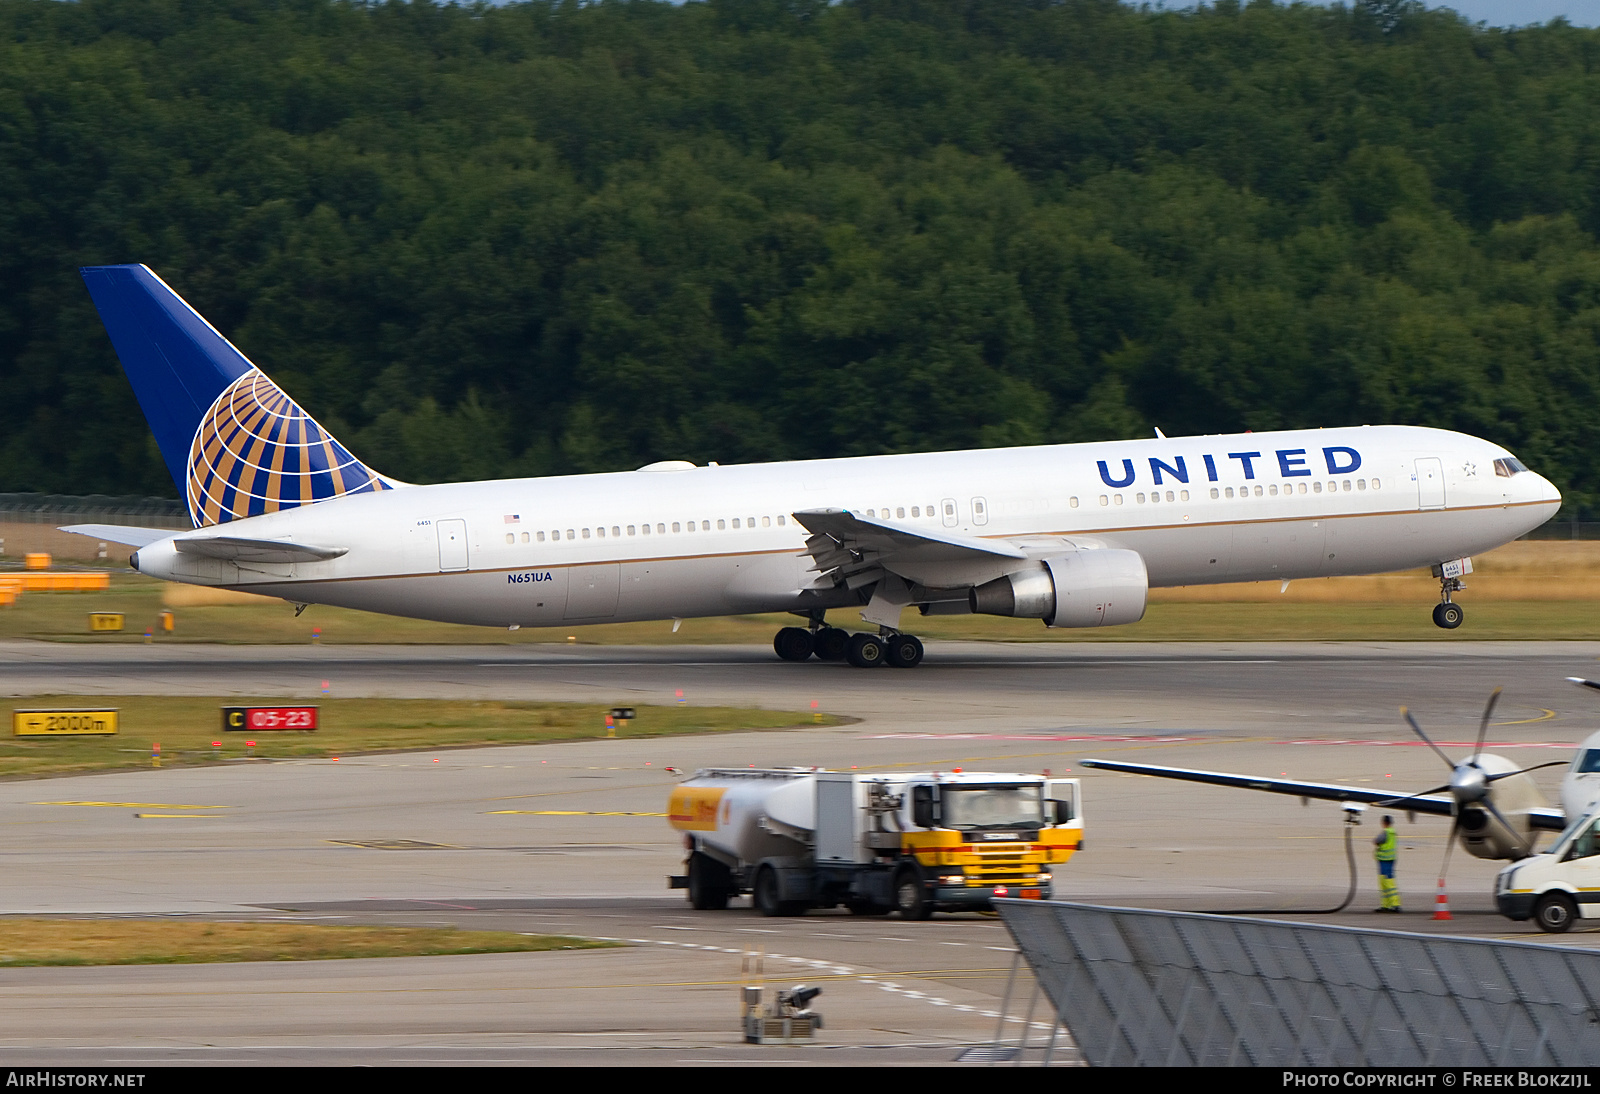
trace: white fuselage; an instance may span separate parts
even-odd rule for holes
[[[965,537],[1006,540],[1038,559],[1076,548],[1125,547],[1142,555],[1153,587],[1384,572],[1425,566],[1498,547],[1549,519],[1561,502],[1553,485],[1534,472],[1497,476],[1493,461],[1510,455],[1498,445],[1462,434],[1419,427],[1384,426],[1179,438],[660,470],[410,487],[345,497],[229,523],[223,534],[349,548],[337,559],[305,563],[240,563],[177,553],[168,539],[139,550],[140,572],[176,581],[241,588],[291,600],[467,624],[537,626],[795,610],[861,603],[848,589],[820,586],[795,511],[836,508]],[[1017,564],[996,559],[994,577]]]

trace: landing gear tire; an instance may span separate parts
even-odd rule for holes
[[[758,870],[752,892],[753,903],[757,911],[764,917],[790,917],[804,914],[805,904],[801,902],[781,900],[779,880],[776,870],[770,866],[763,866]]]
[[[845,659],[851,635],[843,630],[831,627],[824,627],[815,632],[813,638],[814,654],[821,661],[839,661]]]
[[[811,631],[795,627],[787,627],[780,630],[774,638],[774,650],[779,657],[787,661],[800,662],[808,660],[814,652],[815,642]]]
[[[924,655],[923,644],[913,635],[896,634],[886,640],[886,657],[888,665],[898,668],[913,668],[920,664]]]
[[[1464,619],[1464,612],[1461,606],[1452,602],[1445,602],[1437,605],[1433,610],[1432,619],[1435,625],[1443,629],[1454,629],[1459,627]]]
[[[1540,929],[1548,933],[1565,933],[1570,929],[1577,917],[1577,909],[1571,898],[1559,893],[1551,893],[1540,898],[1535,907],[1533,918]]]
[[[894,874],[893,889],[897,910],[903,919],[920,921],[928,919],[933,911],[933,904],[928,898],[921,871],[914,866],[904,865]]]
[[[731,878],[727,867],[721,863],[700,852],[694,852],[690,858],[688,868],[689,885],[688,892],[689,903],[695,910],[722,910],[726,908],[730,899]]]
[[[887,643],[878,635],[860,633],[850,636],[847,649],[847,658],[852,665],[859,668],[873,668],[884,664],[887,656]]]

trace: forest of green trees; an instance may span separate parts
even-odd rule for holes
[[[1600,513],[1600,32],[1558,23],[1508,32],[1397,0],[1322,6],[1224,2],[1174,13],[1097,0],[713,0],[704,4],[521,2],[502,7],[307,0],[0,0],[0,490],[175,494],[77,273],[81,264],[146,262],[370,465],[411,482],[627,468],[660,458],[742,461],[1284,427],[1390,422],[1455,428],[1501,441],[1566,491],[1569,515]]]

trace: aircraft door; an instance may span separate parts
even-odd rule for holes
[[[468,552],[466,522],[460,519],[436,521],[439,552],[439,568],[441,572],[466,570],[468,566]]]
[[[1415,463],[1419,502],[1419,509],[1424,510],[1446,508],[1445,482],[1441,459],[1436,457],[1416,459]]]
[[[986,499],[982,497],[973,497],[971,501],[972,523],[981,526],[988,524],[988,507]]]
[[[620,564],[616,563],[595,564],[570,568],[566,605],[563,618],[567,620],[591,619],[595,620],[610,618],[616,614],[620,589]]]
[[[946,527],[956,527],[959,523],[957,504],[954,499],[944,499],[941,503],[942,524]]]

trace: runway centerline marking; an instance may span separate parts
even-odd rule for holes
[[[87,807],[180,809],[226,809],[232,806],[170,803],[88,801],[64,800],[62,801],[44,801],[27,803],[34,805],[74,806]]]
[[[669,814],[657,812],[595,811],[540,810],[490,810],[484,815],[534,815],[557,816],[598,816],[649,817],[662,818]]]

